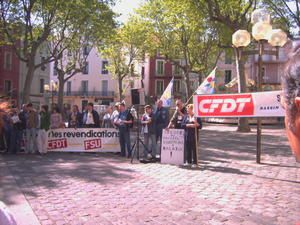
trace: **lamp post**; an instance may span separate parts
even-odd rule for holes
[[[251,37],[250,33],[246,30],[239,30],[235,32],[232,36],[232,42],[238,53],[238,58],[240,58],[242,54],[247,55],[258,55],[258,68],[257,87],[257,91],[260,92],[262,91],[262,76],[263,62],[262,58],[263,54],[276,55],[278,60],[279,52],[279,47],[282,47],[287,41],[287,36],[284,32],[279,29],[272,29],[270,14],[266,10],[262,9],[258,9],[252,12],[251,19],[251,23],[253,24],[252,31],[252,35],[255,41],[257,41],[258,49],[254,50],[242,51],[243,48],[249,45],[251,41]],[[258,116],[257,121],[257,135],[256,162],[260,164],[261,158],[261,142],[262,124],[262,120]],[[276,51],[272,50],[264,50],[264,44],[268,42],[271,46],[276,48]],[[238,82],[239,86],[239,93],[240,91],[240,78]]]
[[[56,94],[58,87],[58,85],[54,82],[56,81],[52,80],[50,82],[51,96],[51,109],[53,107],[54,103],[54,91]]]

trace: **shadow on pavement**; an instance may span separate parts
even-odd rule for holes
[[[64,188],[63,185],[72,185],[72,179],[77,180],[81,180],[87,183],[114,184],[118,184],[133,179],[131,175],[133,170],[122,168],[122,164],[129,162],[110,154],[103,153],[99,154],[83,154],[85,155],[66,153],[49,153],[45,156],[35,155],[27,155],[23,154],[15,155],[2,155],[2,158],[5,162],[11,175],[13,175],[16,182],[26,196],[36,197],[39,193],[35,192],[41,188],[51,189],[60,188]],[[11,186],[3,180],[1,178],[1,189],[3,192],[2,197],[8,202],[14,193]],[[114,166],[112,162],[117,162],[120,166]],[[104,160],[99,160],[100,156]]]

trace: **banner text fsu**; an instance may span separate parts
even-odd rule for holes
[[[84,146],[85,150],[88,150],[101,148],[101,139],[94,139],[92,140],[88,140],[84,141]]]

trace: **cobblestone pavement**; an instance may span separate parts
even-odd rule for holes
[[[300,165],[296,163],[290,152],[283,129],[263,129],[263,143],[262,164],[258,165],[255,161],[256,131],[247,134],[235,132],[235,127],[208,125],[200,132],[200,160],[201,167],[197,169],[187,169],[169,165],[156,164],[142,164],[138,163],[130,164],[128,160],[110,153],[96,154],[52,153],[45,156],[30,155],[2,156],[10,172],[13,176],[42,225],[57,224],[117,225],[133,224],[166,225],[225,225],[229,224],[246,225],[295,225],[300,223]],[[1,190],[10,187],[0,185]]]

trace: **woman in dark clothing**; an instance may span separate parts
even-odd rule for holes
[[[192,167],[197,167],[197,152],[196,154],[197,148],[198,130],[202,128],[202,123],[200,118],[196,118],[194,115],[193,104],[189,104],[187,107],[187,114],[184,118],[182,124],[182,126],[185,130],[185,149],[187,153],[187,163],[184,164],[186,165],[193,164]]]

